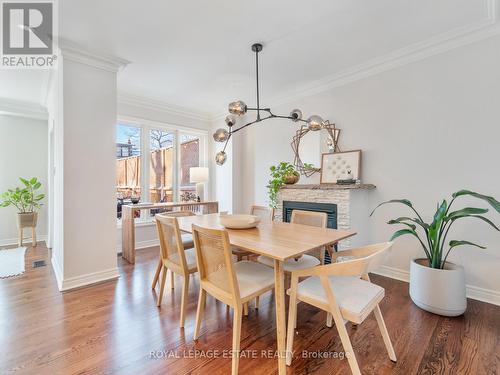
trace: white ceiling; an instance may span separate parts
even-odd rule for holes
[[[477,23],[487,17],[487,0],[310,0],[306,1],[296,0],[251,1],[235,0],[187,1],[129,0],[65,0],[61,2],[60,36],[94,51],[101,51],[132,61],[118,76],[119,91],[213,114],[225,109],[228,102],[238,98],[254,104],[254,58],[249,46],[255,41],[263,42],[264,49],[261,55],[262,100],[265,104],[285,93],[415,43],[421,42],[446,32]],[[18,99],[22,90],[29,90],[28,98],[33,101],[40,97],[41,83],[45,78],[42,73],[2,71],[1,75],[0,96],[9,96],[10,90],[3,83],[19,85],[11,93]]]

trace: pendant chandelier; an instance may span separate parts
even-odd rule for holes
[[[294,122],[301,122],[306,123],[307,128],[311,131],[317,131],[322,129],[329,124],[317,115],[312,115],[306,120],[302,119],[302,113],[300,109],[293,109],[288,116],[282,115],[277,115],[272,112],[270,108],[260,108],[259,85],[259,54],[263,48],[262,44],[256,43],[251,46],[253,52],[255,52],[256,70],[256,107],[248,107],[244,102],[240,100],[232,102],[228,105],[228,110],[230,114],[224,119],[228,129],[219,128],[213,135],[215,142],[225,142],[224,149],[216,154],[215,160],[218,165],[223,165],[227,159],[227,155],[225,150],[230,139],[233,134],[251,125],[270,119],[277,118],[288,119]],[[256,119],[248,123],[236,127],[237,119],[250,111],[256,112]]]

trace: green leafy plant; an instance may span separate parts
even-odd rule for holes
[[[268,195],[271,207],[276,208],[277,203],[277,199],[280,188],[285,184],[285,179],[291,175],[299,177],[299,174],[293,165],[287,162],[280,162],[278,165],[270,167],[270,179],[268,183]]]
[[[386,222],[391,225],[398,224],[406,226],[406,228],[398,230],[392,235],[391,240],[403,235],[411,235],[417,238],[421,245],[425,253],[429,263],[429,267],[439,269],[443,269],[450,251],[457,246],[469,245],[484,249],[484,247],[468,241],[462,240],[452,240],[446,243],[449,230],[457,220],[467,218],[475,218],[484,221],[498,231],[500,230],[492,221],[481,215],[488,212],[488,209],[471,207],[464,208],[451,212],[451,208],[456,199],[465,196],[471,196],[483,200],[493,207],[500,214],[500,203],[491,196],[487,196],[467,190],[461,190],[451,195],[453,196],[449,204],[445,199],[438,206],[431,223],[424,222],[421,216],[408,199],[396,199],[383,202],[378,205],[369,216],[372,216],[376,209],[383,205],[391,203],[399,203],[408,207],[415,213],[416,217],[399,217]],[[421,236],[417,230],[417,226],[424,236]]]
[[[20,177],[20,181],[25,185],[22,187],[17,187],[1,194],[0,199],[0,207],[15,206],[18,210],[19,213],[29,213],[34,212],[42,206],[41,200],[42,201],[46,195],[37,193],[37,190],[41,189],[41,184],[35,176],[29,180]]]

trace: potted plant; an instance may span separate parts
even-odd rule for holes
[[[278,165],[270,167],[270,174],[271,178],[268,183],[268,194],[271,207],[276,208],[278,194],[281,187],[286,184],[294,184],[298,182],[300,178],[300,175],[293,165],[287,162],[280,162]]]
[[[0,207],[14,206],[18,209],[17,218],[17,225],[22,234],[22,229],[27,227],[36,228],[38,216],[37,210],[42,206],[41,200],[42,201],[46,195],[37,193],[37,191],[41,188],[41,184],[36,177],[29,179],[20,178],[20,179],[24,186],[9,190],[0,196]]]
[[[488,224],[496,230],[500,230],[493,222],[483,216],[489,209],[469,207],[451,211],[451,207],[457,198],[469,196],[485,201],[500,214],[500,204],[495,198],[467,190],[462,190],[453,194],[450,203],[444,200],[438,206],[431,223],[425,222],[409,200],[405,199],[395,199],[380,203],[372,212],[371,217],[377,208],[387,203],[399,203],[409,207],[417,217],[400,217],[390,220],[388,224],[400,224],[407,227],[396,231],[392,236],[391,240],[403,235],[411,235],[418,239],[426,257],[412,260],[410,268],[410,297],[416,305],[427,311],[446,316],[457,316],[463,314],[466,309],[465,276],[463,267],[447,261],[449,255],[452,250],[459,246],[469,245],[484,249],[484,247],[465,240],[447,240],[450,229],[456,221],[466,218],[473,218],[478,219]]]

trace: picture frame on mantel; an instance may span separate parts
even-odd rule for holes
[[[361,180],[361,160],[362,150],[350,150],[352,151],[347,151],[331,153],[323,153],[321,163],[321,171],[320,184],[336,184],[338,179],[348,179],[348,171],[351,170],[352,179],[357,180]]]

